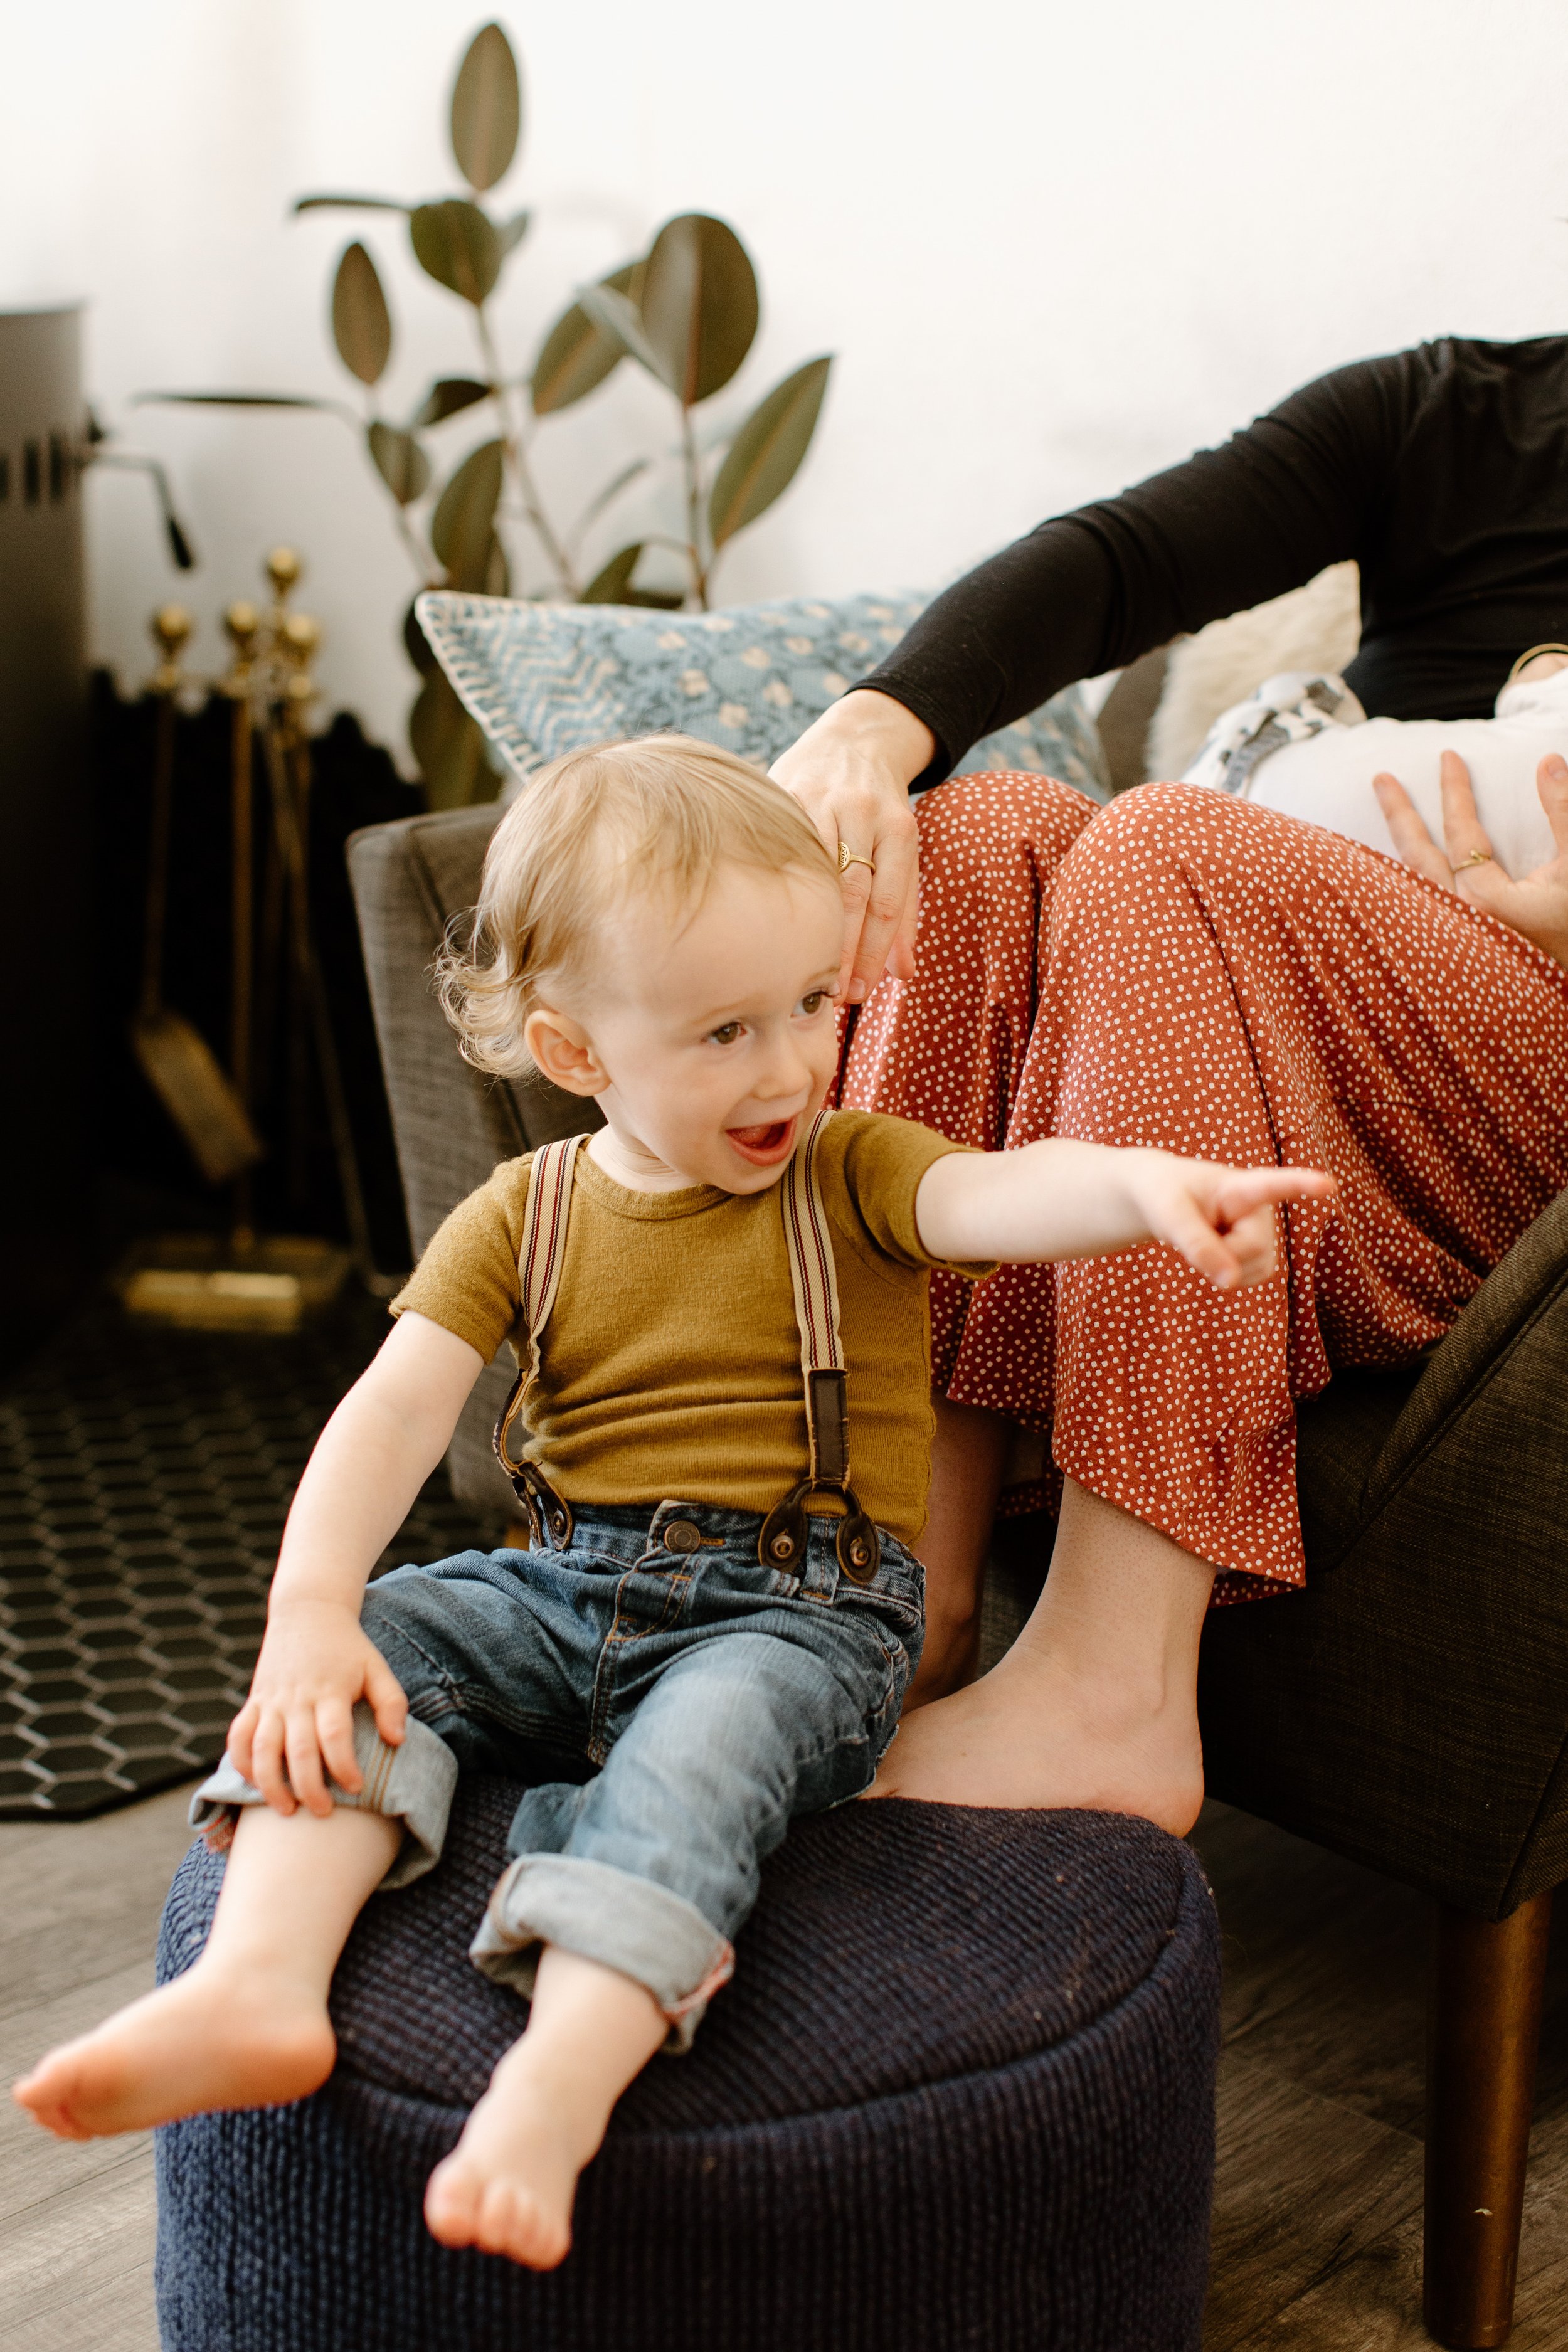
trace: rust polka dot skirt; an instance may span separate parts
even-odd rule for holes
[[[915,980],[882,982],[862,1008],[846,1056],[842,1099],[921,1121],[989,1150],[1058,1134],[1246,1164],[1291,1162],[1330,1169],[1341,1188],[1332,1213],[1308,1203],[1282,1212],[1282,1276],[1240,1294],[1219,1293],[1163,1246],[1058,1267],[1008,1267],[972,1291],[951,1276],[932,1278],[936,1378],[954,1400],[995,1409],[1048,1438],[1056,1467],[1220,1568],[1215,1601],[1238,1600],[1305,1580],[1295,1487],[1294,1401],[1321,1389],[1335,1367],[1406,1362],[1442,1337],[1485,1276],[1568,1179],[1568,973],[1506,925],[1344,837],[1195,786],[1145,785],[1102,809],[1052,780],[1010,772],[953,779],[921,802],[922,920]],[[1042,1484],[1011,1489],[1004,1507],[1025,1508],[1045,1497]]]

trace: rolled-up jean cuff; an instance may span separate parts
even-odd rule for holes
[[[406,1718],[404,1741],[396,1748],[381,1739],[372,1708],[362,1700],[353,1710],[353,1748],[363,1782],[359,1793],[347,1792],[328,1774],[325,1784],[335,1803],[349,1809],[372,1811],[402,1822],[405,1832],[403,1844],[381,1885],[384,1891],[407,1885],[428,1871],[440,1858],[459,1768],[450,1748],[429,1727],[412,1716]],[[209,1844],[226,1845],[239,1808],[265,1803],[260,1791],[243,1776],[226,1751],[220,1764],[194,1794],[189,1811],[190,1826],[207,1834]]]
[[[497,1884],[469,1956],[482,1973],[528,1996],[532,1992],[540,1944],[554,1945],[602,1963],[645,1986],[671,2025],[666,2050],[688,2050],[709,2000],[733,1974],[734,1948],[689,1902],[661,1885],[613,1865],[585,1858],[546,1853],[523,1855],[510,1864]]]

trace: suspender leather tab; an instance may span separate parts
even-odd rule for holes
[[[850,1486],[846,1367],[842,1349],[834,1250],[816,1168],[816,1149],[832,1111],[817,1113],[782,1181],[782,1207],[801,1345],[803,1383],[809,1437],[809,1475],[767,1514],[759,1536],[759,1557],[765,1566],[788,1570],[805,1557],[808,1535],[807,1504],[815,1495],[837,1493],[845,1507],[836,1536],[840,1568],[855,1582],[869,1582],[879,1563],[879,1535]]]

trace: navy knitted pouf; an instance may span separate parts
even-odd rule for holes
[[[1214,1905],[1189,1849],[1140,1820],[1082,1812],[1008,1812],[879,1801],[799,1822],[764,1872],[762,1902],[740,1941],[735,1979],[715,2000],[689,2056],[657,2058],[625,2096],[578,2193],[574,2252],[557,2273],[533,2275],[496,2256],[438,2248],[420,2218],[422,2187],[526,2015],[517,1997],[482,1979],[464,1955],[502,1857],[518,1786],[479,1778],[463,1784],[443,1866],[408,1889],[374,1899],[351,1937],[333,1991],[340,2063],[321,2092],[292,2106],[190,2120],[159,2133],[158,2295],[165,2352],[1185,2352],[1199,2346],[1211,2189],[1219,1959]],[[160,1979],[190,1965],[207,1929],[223,1867],[198,1844],[180,1867],[163,1916]]]

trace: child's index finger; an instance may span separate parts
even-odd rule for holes
[[[1316,1200],[1331,1204],[1338,1190],[1337,1179],[1324,1171],[1297,1167],[1275,1167],[1236,1171],[1221,1186],[1215,1202],[1216,1217],[1226,1225],[1234,1224],[1256,1208],[1266,1204]]]

